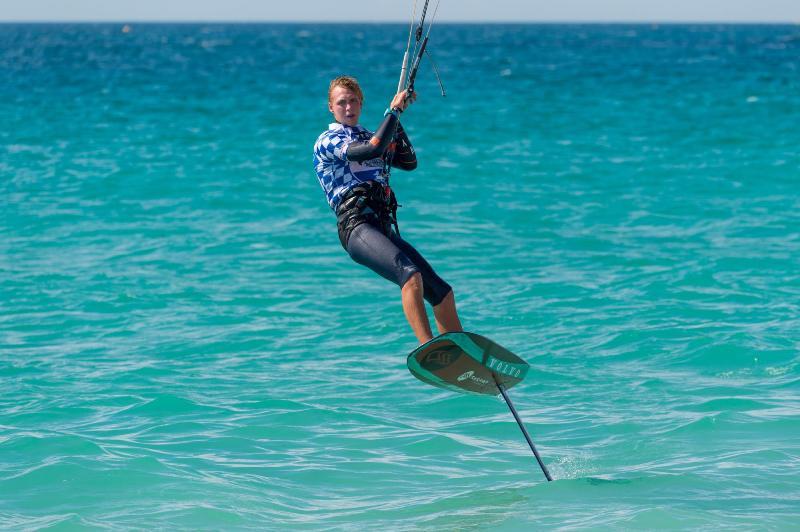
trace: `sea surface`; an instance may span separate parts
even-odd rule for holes
[[[374,130],[396,88],[407,25],[144,24],[30,25],[0,24],[0,528],[62,530],[493,530],[572,529],[797,530],[800,510],[800,25],[436,25],[428,43],[448,95],[443,99],[427,57],[418,77],[419,100],[401,117],[420,158],[417,171],[393,174],[402,232],[454,288],[464,326],[513,350],[532,365],[528,378],[509,392],[555,480],[547,483],[502,399],[460,395],[425,385],[406,371],[406,355],[416,344],[401,310],[398,288],[351,261],[338,243],[334,220],[312,168],[312,144],[332,119],[325,104],[329,79],[344,72],[359,77],[366,95],[362,124]]]

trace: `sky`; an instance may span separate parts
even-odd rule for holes
[[[412,0],[110,0],[0,0],[0,21],[116,21],[125,22],[148,21],[305,21],[358,22],[406,21],[410,18]],[[437,20],[456,22],[504,21],[529,22],[778,22],[800,24],[800,0],[442,0]],[[425,1],[417,0],[420,5]]]

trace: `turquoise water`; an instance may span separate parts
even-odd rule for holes
[[[329,78],[344,71],[359,76],[366,93],[363,125],[376,126],[395,86],[406,35],[405,26],[216,25],[88,25],[2,25],[0,37],[0,528],[512,530],[545,529],[792,529],[800,518],[800,108],[800,26],[437,26],[430,45],[449,95],[441,99],[431,70],[424,66],[418,82],[419,100],[403,118],[421,162],[418,171],[393,175],[402,232],[454,287],[465,328],[489,336],[531,362],[530,374],[511,394],[556,482],[546,483],[502,400],[462,396],[426,386],[407,373],[404,356],[416,345],[403,317],[397,288],[351,262],[338,243],[334,222],[311,166],[311,145],[329,121],[324,99]]]

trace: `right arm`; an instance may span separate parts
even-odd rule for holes
[[[387,114],[375,133],[369,141],[355,141],[350,143],[347,148],[346,155],[347,159],[351,161],[361,162],[367,160],[381,157],[389,145],[392,139],[392,134],[397,124],[399,123],[397,114],[393,113]]]
[[[395,126],[398,126],[398,131],[404,136],[406,135],[399,124],[399,114],[403,112],[416,98],[416,92],[412,92],[410,96],[405,89],[395,95],[389,107],[390,112],[385,115],[384,119],[371,139],[366,142],[356,141],[349,144],[346,151],[347,160],[359,162],[379,157],[383,155],[392,140],[392,136],[395,131]]]

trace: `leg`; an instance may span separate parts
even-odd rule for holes
[[[432,334],[428,317],[424,304],[423,293],[423,283],[421,274],[417,272],[404,284],[401,290],[403,309],[407,320],[421,345],[432,339]]]
[[[459,332],[463,331],[457,312],[456,308],[454,295],[451,289],[441,302],[437,305],[433,307],[437,328],[440,334],[448,332]]]
[[[347,241],[347,251],[354,261],[367,267],[401,287],[401,296],[404,313],[417,339],[423,344],[432,338],[429,320],[424,304],[424,284],[419,269],[407,255],[391,240],[378,229],[366,223],[358,226],[351,233]]]
[[[451,286],[438,276],[430,265],[414,247],[396,234],[390,236],[393,243],[407,255],[419,269],[422,277],[424,290],[424,297],[433,307],[437,328],[440,334],[448,332],[459,332],[463,330],[456,308],[454,295]]]

